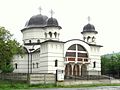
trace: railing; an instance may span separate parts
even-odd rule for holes
[[[89,58],[79,57],[78,58],[72,57],[66,57],[65,60],[66,63],[70,62],[83,63],[90,63],[90,62]]]

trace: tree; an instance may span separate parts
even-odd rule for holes
[[[11,61],[12,63],[13,56],[16,54],[23,54],[23,50],[21,45],[14,39],[12,39],[12,37],[13,35],[7,30],[3,27],[0,27],[0,70],[3,72],[12,72],[14,70]]]
[[[116,77],[119,78],[120,76],[120,53],[116,53],[118,54],[105,55],[101,57],[101,68],[102,74],[108,74],[114,76],[112,77]]]

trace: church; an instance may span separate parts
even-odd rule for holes
[[[65,77],[66,76],[74,76],[93,75],[101,75],[101,66],[100,49],[102,46],[97,44],[96,41],[96,35],[99,33],[95,30],[95,26],[89,23],[87,24],[83,27],[83,31],[81,31],[82,36],[83,34],[83,39],[73,39],[65,41],[60,41],[60,30],[62,30],[62,28],[59,24],[57,19],[52,16],[53,11],[51,9],[51,17],[49,17],[45,15],[40,14],[32,16],[26,23],[24,28],[21,31],[23,35],[23,47],[25,51],[25,53],[22,57],[19,55],[15,55],[13,59],[14,73],[51,73],[56,74],[56,70],[61,70]]]

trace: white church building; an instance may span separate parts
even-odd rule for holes
[[[101,67],[100,48],[102,47],[101,45],[97,45],[96,40],[97,39],[96,36],[98,33],[95,29],[94,25],[93,25],[89,23],[83,27],[83,31],[81,31],[82,36],[83,34],[83,38],[82,40],[78,38],[79,39],[73,39],[66,41],[60,41],[60,30],[62,30],[62,28],[58,23],[57,19],[52,17],[48,17],[45,15],[40,14],[32,16],[26,23],[25,26],[21,31],[23,35],[23,46],[25,50],[25,53],[22,58],[20,55],[15,55],[13,61],[14,71],[12,72],[17,73],[51,73],[55,74],[56,72],[56,70],[62,70],[63,74],[66,76],[73,76],[92,75],[101,75]]]

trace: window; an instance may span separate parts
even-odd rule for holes
[[[31,40],[29,40],[29,43],[31,43]]]
[[[77,43],[78,51],[86,51],[86,49],[82,46],[78,44]]]
[[[45,38],[47,38],[47,33],[45,31]]]
[[[55,60],[55,67],[59,66],[58,65],[58,60]]]
[[[40,43],[40,40],[38,38],[37,43]]]
[[[66,54],[66,60],[71,61],[76,61],[74,60],[83,61],[82,59],[87,59],[88,58],[88,54],[86,49],[84,48],[85,47],[79,44],[74,44],[72,45],[67,49]],[[87,62],[87,61],[86,60],[86,62]]]
[[[33,68],[35,68],[35,64],[33,62]]]
[[[52,32],[49,32],[50,38],[52,38]]]
[[[78,57],[88,57],[87,53],[78,53]]]
[[[83,37],[83,40],[87,39],[85,38],[87,37]]]
[[[57,36],[57,32],[54,33],[56,39]]]
[[[76,57],[76,52],[68,52],[67,51],[66,56],[71,57]]]
[[[16,62],[15,65],[15,69],[19,68],[16,66],[18,66]]]
[[[93,68],[97,67],[96,66],[96,62],[94,60],[93,64]]]
[[[88,36],[87,39],[88,42],[91,37],[89,36]]]
[[[38,63],[36,63],[37,69],[38,67]]]
[[[93,35],[92,40],[93,43],[95,41],[95,37]]]
[[[76,50],[76,44],[73,45],[68,48],[68,50]]]

